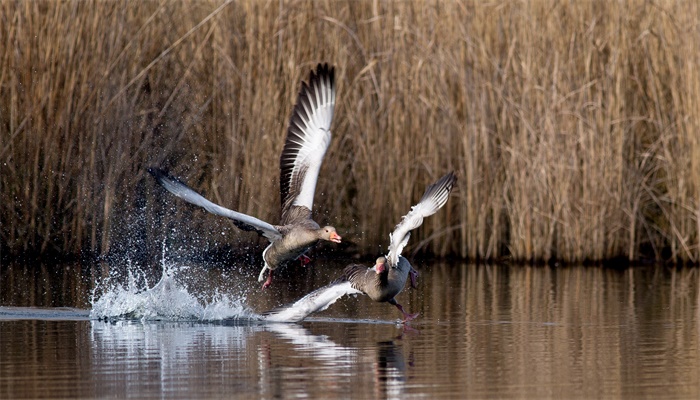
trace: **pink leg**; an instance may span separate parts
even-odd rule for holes
[[[405,323],[410,321],[416,318],[419,314],[420,313],[411,314],[407,313],[404,309],[402,305],[398,303],[395,299],[391,299],[390,301],[389,299],[389,303],[396,306],[403,315],[403,319],[402,323]]]
[[[272,274],[273,276],[272,270],[270,270],[267,278],[262,287],[262,289],[266,289],[267,288],[271,285],[272,281]]]

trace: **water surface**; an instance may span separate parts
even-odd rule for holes
[[[153,287],[159,278],[136,276],[134,292],[125,291],[125,299],[140,300],[141,314],[133,318],[91,319],[91,299],[95,278],[106,276],[105,267],[3,265],[0,284],[0,398],[73,397],[126,397],[211,398],[215,397],[410,398],[698,398],[700,394],[700,355],[698,351],[698,270],[649,267],[618,270],[589,267],[560,268],[413,262],[421,272],[419,289],[407,289],[397,298],[409,311],[422,313],[409,327],[396,324],[400,314],[391,305],[374,303],[363,297],[344,299],[301,324],[271,324],[244,318],[296,299],[337,275],[343,265],[317,262],[315,267],[280,277],[270,292],[260,292],[254,268],[223,268],[189,265],[172,275],[182,291],[159,292],[143,303],[144,287]]]

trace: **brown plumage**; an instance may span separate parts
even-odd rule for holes
[[[351,283],[353,288],[362,292],[376,302],[386,302],[394,298],[398,293],[402,291],[409,273],[413,267],[410,264],[405,258],[401,257],[396,268],[388,268],[386,258],[382,256],[377,259],[373,268],[368,268],[364,265],[360,264],[350,264],[345,268],[341,277],[335,282],[346,280]]]
[[[335,95],[334,68],[319,64],[315,71],[311,72],[308,84],[303,82],[297,101],[293,109],[283,149],[280,158],[280,188],[281,206],[280,225],[273,225],[254,217],[225,208],[209,201],[180,181],[155,168],[148,170],[164,188],[186,201],[199,206],[214,214],[230,218],[237,227],[246,231],[254,231],[268,239],[271,243],[263,252],[264,265],[258,280],[263,281],[266,270],[271,271],[262,288],[268,287],[272,281],[272,271],[298,258],[304,260],[309,259],[303,255],[321,239],[338,243],[342,240],[333,226],[320,227],[312,218],[313,199],[319,171],[326,151],[330,143],[331,135],[330,127],[334,111]]]

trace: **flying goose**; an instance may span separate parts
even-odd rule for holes
[[[331,124],[334,111],[336,92],[333,67],[319,64],[315,70],[310,73],[309,83],[303,82],[292,114],[280,160],[280,182],[281,216],[279,225],[274,225],[251,216],[225,208],[208,200],[179,180],[156,168],[148,168],[150,172],[163,187],[176,196],[188,202],[201,207],[214,214],[230,218],[237,227],[245,231],[254,231],[271,242],[263,252],[264,265],[257,280],[264,281],[265,271],[269,270],[268,276],[262,288],[266,288],[272,283],[272,271],[298,258],[304,263],[309,260],[304,254],[320,240],[341,243],[341,238],[332,226],[321,227],[312,219],[313,199],[320,167],[331,140]]]

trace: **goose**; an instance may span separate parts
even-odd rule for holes
[[[333,116],[336,96],[334,67],[319,64],[315,71],[311,71],[308,84],[303,81],[292,113],[280,159],[280,183],[281,215],[279,225],[274,225],[252,216],[228,209],[208,200],[181,181],[156,168],[148,168],[150,172],[161,186],[174,195],[211,213],[228,218],[240,229],[246,231],[254,231],[268,239],[270,243],[262,253],[264,264],[258,278],[261,283],[265,278],[265,271],[269,273],[263,285],[263,290],[272,284],[273,271],[296,259],[300,259],[303,264],[311,260],[304,254],[320,240],[340,243],[342,238],[332,226],[321,227],[312,218],[314,193],[322,161],[331,141],[331,124]]]
[[[369,268],[360,264],[350,264],[343,271],[340,277],[329,284],[308,294],[292,304],[264,313],[263,318],[268,321],[279,322],[299,322],[312,313],[326,309],[342,296],[353,294],[364,294],[377,302],[386,302],[397,307],[402,314],[404,323],[412,320],[419,315],[406,312],[402,305],[396,301],[396,297],[403,289],[410,274],[411,285],[416,288],[418,274],[405,257],[400,256],[409,239],[411,230],[418,228],[422,223],[424,218],[434,214],[445,204],[456,181],[455,172],[450,172],[428,187],[420,200],[402,219],[390,235],[390,242],[387,255],[378,257],[373,267]]]

